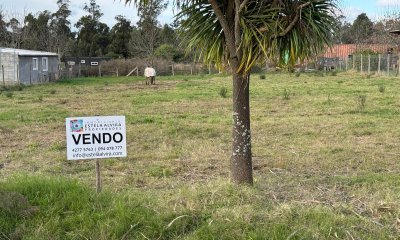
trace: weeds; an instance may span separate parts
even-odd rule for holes
[[[379,85],[378,89],[380,93],[384,93],[386,88],[384,85]]]
[[[55,89],[51,89],[50,92],[51,95],[53,95],[57,92],[56,91]]]
[[[290,95],[291,95],[290,91],[285,88],[283,92],[283,99],[286,100],[290,100]]]
[[[265,80],[266,79],[266,75],[264,74],[263,74],[258,77],[262,80]]]
[[[228,91],[226,87],[221,87],[219,90],[219,95],[224,98],[226,98],[227,97],[227,93]]]
[[[14,94],[12,94],[14,93],[10,91],[6,91],[5,93],[4,91],[4,95],[8,98],[12,98]]]
[[[358,109],[363,110],[365,109],[367,97],[366,95],[360,95],[357,97]]]

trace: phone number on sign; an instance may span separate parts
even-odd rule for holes
[[[123,147],[121,146],[109,146],[105,147],[86,147],[76,148],[72,149],[72,152],[78,153],[85,152],[102,151],[115,151],[122,150]]]

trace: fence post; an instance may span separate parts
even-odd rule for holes
[[[191,63],[190,67],[191,75],[193,75],[193,65]]]
[[[101,77],[101,66],[100,64],[98,70],[99,68],[99,77]]]
[[[79,63],[78,73],[78,77],[81,77],[81,63]]]
[[[390,54],[388,54],[387,59],[387,76],[390,76]]]
[[[116,74],[118,78],[119,76],[119,72],[117,67],[116,69]]]
[[[136,71],[137,77],[139,76],[139,72],[138,67],[136,67]]]
[[[4,70],[4,66],[2,65],[1,64],[2,72],[3,86],[5,86],[5,81]]]
[[[381,67],[381,56],[382,55],[378,54],[378,76],[380,73],[381,68],[380,70]]]
[[[361,54],[361,58],[360,62],[361,60],[360,69],[362,75],[363,72],[363,54]]]
[[[399,76],[400,74],[400,56],[398,53],[397,58],[397,76]]]
[[[368,75],[370,75],[371,59],[371,55],[369,53],[368,58]]]
[[[174,64],[173,62],[171,67],[172,69],[172,75],[175,76],[174,68]]]
[[[353,58],[353,68],[352,66],[353,70],[357,70],[355,68],[355,62],[356,56],[354,53]]]
[[[348,57],[346,57],[345,60],[345,69],[347,73],[348,70]]]

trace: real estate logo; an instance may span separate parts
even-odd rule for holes
[[[81,119],[73,119],[75,120],[70,120],[70,128],[71,132],[83,132],[83,120]]]

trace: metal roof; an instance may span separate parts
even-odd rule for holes
[[[58,56],[58,54],[56,53],[40,51],[28,50],[23,49],[5,48],[0,48],[0,53],[15,53],[19,55],[20,56]]]

